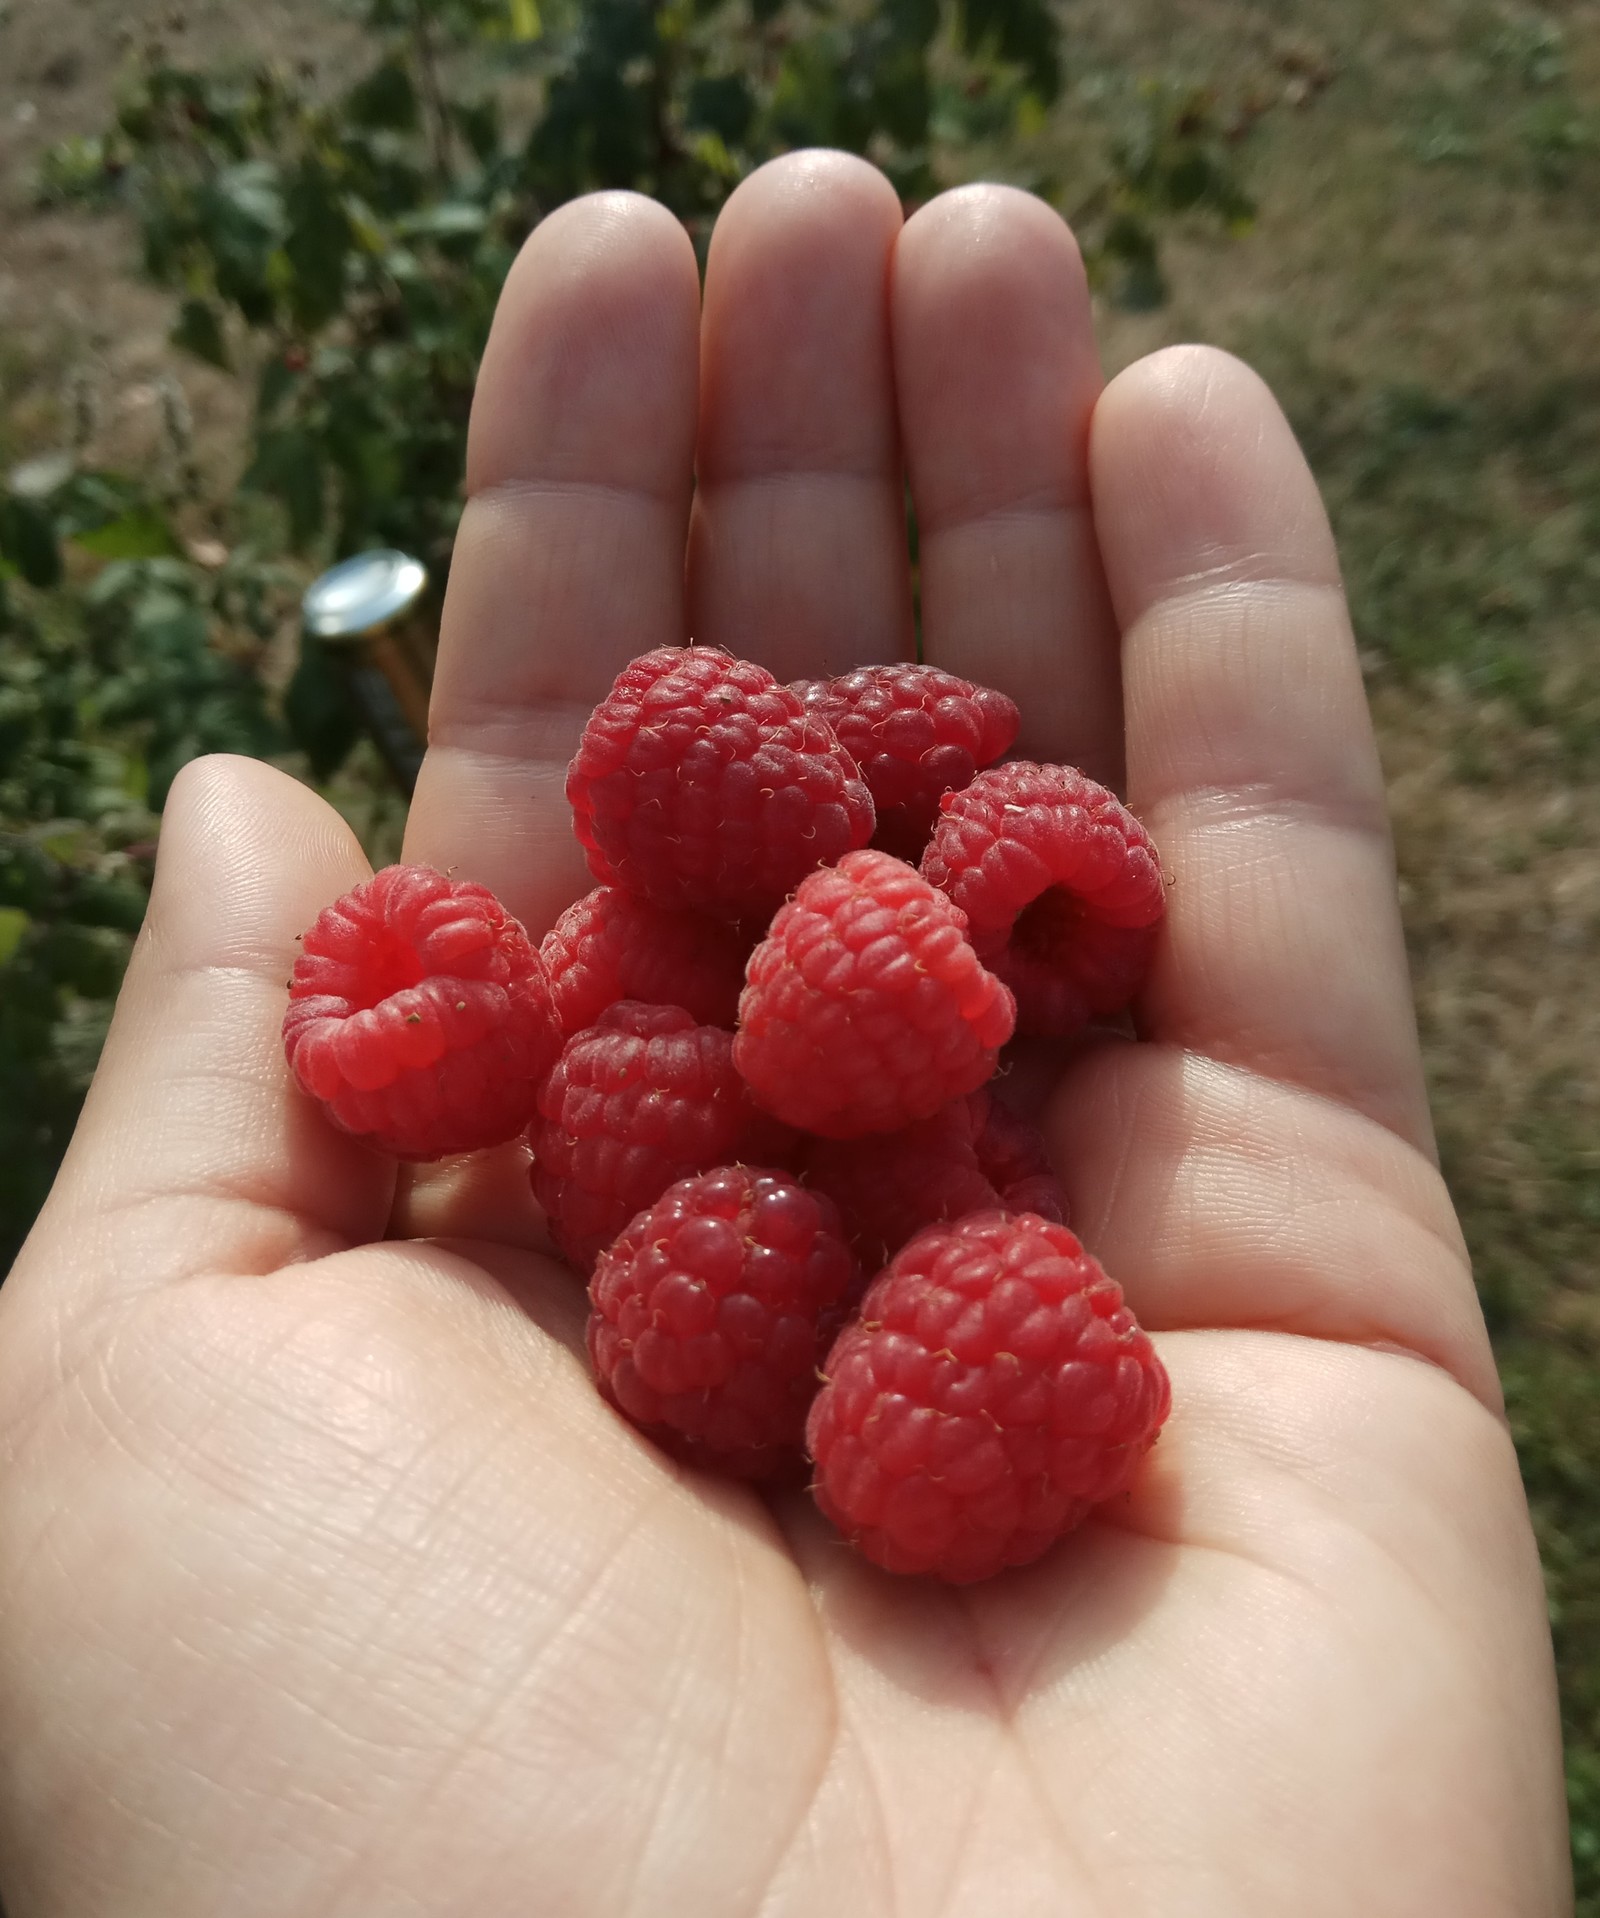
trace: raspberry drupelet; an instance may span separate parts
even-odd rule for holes
[[[538,1087],[560,1048],[560,1035],[543,963],[524,930],[487,889],[421,866],[389,866],[326,909],[303,936],[283,1025],[284,1050],[296,1080],[343,1129],[404,1160],[427,1160],[498,1144],[515,1136],[532,1116]]]
[[[793,1150],[789,1130],[756,1106],[732,1063],[732,1033],[699,1023],[684,1008],[623,1001],[608,1007],[593,1026],[570,1037],[538,1095],[538,1115],[530,1131],[533,1188],[559,1249],[577,1271],[587,1274],[597,1256],[637,1214],[678,1179],[735,1161],[780,1162]]]
[[[684,1008],[703,1024],[733,1027],[750,943],[728,925],[700,914],[662,909],[617,887],[605,886],[589,892],[566,909],[539,946],[563,1030],[569,1033],[591,1026],[608,1006],[623,999]]]
[[[749,960],[733,1061],[763,1106],[796,1127],[834,1139],[899,1129],[981,1085],[992,1075],[999,1047],[1011,1036],[1015,1012],[1010,994],[981,964],[965,936],[964,916],[911,867],[887,854],[861,850],[803,882]]]
[[[589,1349],[603,1393],[638,1426],[683,1458],[752,1479],[803,1469],[802,1443],[807,1409],[818,1388],[817,1367],[843,1316],[858,1273],[831,1202],[780,1173],[761,1168],[725,1167],[674,1184],[600,1255],[590,1285]]]
[[[1012,745],[1019,727],[1018,709],[1006,695],[927,665],[904,663],[861,668],[836,678],[795,683],[809,711],[827,722],[860,768],[872,796],[877,817],[872,845],[916,864],[936,821],[941,794],[968,786],[977,771],[999,758]]]
[[[858,1313],[829,1352],[807,1427],[818,1505],[868,1558],[885,1569],[967,1583],[1034,1560],[1083,1520],[1093,1505],[1125,1491],[1170,1410],[1166,1370],[1113,1283],[1067,1228],[1034,1216],[988,1213],[924,1230],[868,1288]]]
[[[665,907],[699,909],[725,919],[765,921],[807,873],[868,842],[875,822],[871,798],[855,764],[825,722],[807,713],[799,697],[761,667],[712,646],[662,647],[629,663],[591,716],[569,769],[566,791],[573,808],[575,829],[595,876]]]
[[[1094,1018],[1121,1011],[1135,997],[1147,971],[1165,908],[1165,889],[1155,849],[1143,827],[1110,792],[1076,769],[1018,761],[980,772],[965,790],[946,795],[920,870],[967,914],[975,949],[1016,995],[1019,1031],[1040,1036],[1068,1036]]]

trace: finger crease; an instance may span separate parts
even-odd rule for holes
[[[1238,785],[1201,785],[1186,787],[1141,804],[1136,810],[1158,839],[1163,830],[1196,828],[1202,831],[1258,824],[1284,831],[1298,831],[1310,824],[1389,843],[1388,815],[1382,794],[1348,789],[1326,792],[1290,792],[1264,781]]]
[[[1331,602],[1342,617],[1345,604],[1342,584],[1337,577],[1285,574],[1277,557],[1263,554],[1245,554],[1219,559],[1213,565],[1192,570],[1161,584],[1129,622],[1128,638],[1132,638],[1144,622],[1179,612],[1194,603],[1213,606],[1240,599],[1254,605],[1277,596],[1294,601],[1307,597]]]
[[[663,510],[677,516],[686,511],[689,493],[685,478],[660,487],[599,480],[570,479],[553,476],[523,476],[499,480],[469,491],[466,507],[486,506],[496,510],[503,504],[516,509],[550,500],[575,500]]]
[[[711,496],[750,489],[756,491],[779,490],[793,486],[804,488],[837,485],[899,490],[901,477],[898,467],[841,467],[785,467],[698,475],[701,493]]]
[[[429,751],[457,753],[493,760],[565,764],[573,755],[592,708],[574,703],[530,700],[523,704],[502,696],[497,702],[451,699],[448,713],[434,715],[430,723]]]
[[[1072,496],[1059,487],[1047,487],[983,504],[969,502],[936,511],[918,507],[919,530],[924,539],[942,538],[954,534],[1000,528],[1089,518],[1092,509],[1086,498]]]

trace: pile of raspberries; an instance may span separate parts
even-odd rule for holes
[[[340,1127],[396,1158],[427,1161],[528,1137],[535,1193],[556,1248],[589,1287],[588,1348],[603,1397],[678,1459],[755,1481],[809,1476],[816,1502],[849,1541],[886,1570],[966,1583],[1032,1560],[1129,1482],[1170,1408],[1168,1377],[1118,1289],[1063,1222],[1063,1198],[1037,1130],[987,1088],[1013,1035],[1065,1036],[1125,1008],[1141,984],[1164,911],[1164,881],[1148,834],[1112,794],[1073,768],[1003,760],[1019,718],[1004,695],[923,665],[878,666],[786,687],[760,666],[700,645],[652,651],[627,665],[588,722],[566,780],[576,831],[598,884],[536,944],[487,889],[418,866],[390,866],[325,910],[303,937],[283,1029],[292,1074]]]

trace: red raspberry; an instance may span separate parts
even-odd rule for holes
[[[1035,1213],[1054,1223],[1065,1223],[1067,1214],[1064,1193],[1050,1162],[1044,1138],[1035,1125],[1006,1106],[998,1097],[987,1096],[986,1110],[976,1143],[979,1164],[1000,1195],[1003,1208],[1014,1213]]]
[[[1037,1131],[981,1089],[946,1106],[930,1118],[896,1132],[847,1141],[815,1140],[808,1147],[803,1166],[807,1183],[829,1195],[837,1204],[848,1235],[867,1271],[877,1272],[913,1235],[927,1225],[989,1210],[1032,1211],[1058,1221],[1063,1214],[1063,1198]]]
[[[703,1024],[733,1027],[750,944],[725,924],[693,913],[667,911],[615,887],[600,887],[568,906],[539,947],[563,1030],[570,1033],[593,1025],[605,1008],[621,999],[682,1007]]]
[[[921,857],[936,819],[942,793],[967,787],[979,768],[989,765],[1013,744],[1019,725],[1018,709],[1006,695],[923,664],[865,667],[838,678],[795,683],[808,711],[827,722],[861,769],[878,815],[872,845],[914,863]]]
[[[973,1105],[986,1097],[981,1091],[952,1102],[933,1115],[897,1131],[850,1140],[812,1140],[802,1163],[807,1184],[827,1194],[837,1205],[848,1236],[866,1270],[876,1273],[914,1234],[929,1224],[1001,1207],[1002,1201],[978,1163],[976,1148],[977,1120]]]
[[[1067,1036],[1092,1019],[1126,1007],[1143,981],[1165,909],[1165,891],[1156,851],[1145,830],[1111,793],[1074,768],[1015,762],[980,773],[964,791],[946,795],[920,869],[968,915],[974,947],[1017,996],[1019,1030],[1043,1036]]]
[[[874,821],[871,799],[855,764],[823,722],[807,715],[798,697],[764,669],[712,647],[661,647],[627,665],[586,726],[566,782],[577,832],[595,875],[666,907],[702,909],[724,918],[766,920],[807,873],[868,842]]]
[[[600,1256],[590,1286],[589,1350],[603,1393],[637,1425],[681,1456],[747,1477],[765,1477],[799,1461],[807,1409],[818,1388],[818,1369],[857,1273],[831,1201],[777,1172],[725,1166],[673,1185]]]
[[[966,938],[963,914],[905,863],[878,851],[861,851],[805,880],[750,959],[733,1059],[763,1105],[793,1125],[834,1139],[897,1129],[925,1117],[987,1080],[1015,1021],[1011,995],[981,965]]]
[[[422,1161],[493,1145],[513,1137],[532,1116],[538,1086],[559,1049],[560,1036],[543,964],[522,927],[482,885],[453,881],[429,868],[397,865],[385,869],[323,911],[303,938],[283,1025],[286,1056],[296,1079],[343,1129],[398,1157]]]
[[[1166,1372],[1115,1285],[1067,1228],[1036,1217],[988,1213],[922,1231],[869,1287],[858,1314],[834,1343],[806,1428],[819,1506],[870,1559],[889,1571],[925,1573],[962,1584],[1035,1559],[1082,1520],[1091,1505],[1124,1492],[1167,1415],[1171,1395]]]
[[[736,1160],[779,1161],[793,1148],[786,1130],[755,1107],[732,1063],[732,1033],[700,1024],[683,1008],[622,1001],[608,1008],[593,1027],[571,1036],[538,1096],[538,1118],[531,1129],[533,1187],[561,1251],[575,1268],[587,1274],[597,1256],[642,1208],[652,1205],[674,1181]]]

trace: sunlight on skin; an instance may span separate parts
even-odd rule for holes
[[[1288,427],[1259,380],[1220,353],[1184,348],[1132,366],[1102,395],[1080,262],[1056,216],[1009,188],[965,188],[901,221],[888,185],[861,161],[811,153],[766,167],[732,196],[713,245],[703,319],[689,242],[662,209],[620,194],[565,206],[532,235],[504,291],[472,421],[469,485],[407,854],[491,885],[538,930],[583,885],[560,785],[582,718],[626,657],[695,632],[797,674],[906,651],[910,630],[899,471],[907,462],[920,518],[928,657],[1018,698],[1027,750],[1126,778],[1173,879],[1169,928],[1133,1044],[1107,1038],[1067,1062],[1045,1117],[1077,1221],[1152,1327],[1174,1382],[1174,1416],[1133,1490],[1034,1568],[959,1592],[885,1577],[852,1556],[801,1495],[776,1504],[673,1467],[600,1404],[581,1360],[582,1287],[546,1258],[517,1149],[402,1179],[292,1093],[277,1038],[295,933],[366,871],[351,834],[312,792],[250,761],[198,762],[173,787],[152,905],[77,1141],[0,1304],[0,1866],[9,1918],[358,1918],[526,1918],[935,1918],[1250,1918],[1558,1918],[1570,1905],[1553,1675],[1537,1560],[1459,1234],[1432,1160],[1377,768],[1325,518]]]

